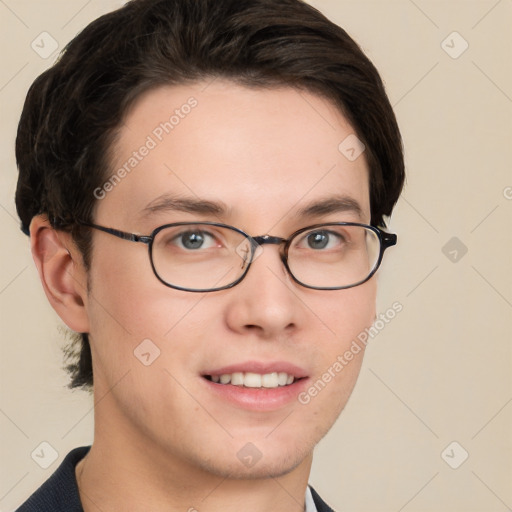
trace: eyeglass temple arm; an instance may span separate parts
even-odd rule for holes
[[[98,225],[94,224],[84,223],[83,225],[96,229],[115,236],[122,239],[135,242],[141,242],[147,244],[151,242],[152,238],[151,236],[147,236],[130,233],[119,230]]]

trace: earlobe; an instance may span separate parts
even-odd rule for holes
[[[31,250],[45,293],[51,305],[67,326],[76,332],[84,333],[89,331],[89,325],[86,306],[87,292],[87,276],[79,253],[72,243],[71,234],[53,229],[45,215],[39,215],[33,218],[30,226]]]

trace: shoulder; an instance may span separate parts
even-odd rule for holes
[[[90,447],[81,447],[73,450],[68,454],[57,469],[47,481],[29,497],[27,501],[20,506],[15,512],[82,512],[78,489],[75,477],[75,469],[76,465],[89,451]]]

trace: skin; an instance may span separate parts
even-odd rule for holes
[[[166,287],[153,276],[146,247],[95,231],[93,237],[92,265],[88,277],[69,234],[52,230],[44,216],[38,216],[31,222],[32,250],[48,299],[64,322],[74,331],[90,333],[93,360],[95,408],[95,441],[88,456],[77,467],[76,472],[85,511],[197,510],[203,512],[302,510],[314,447],[332,426],[348,400],[360,370],[363,350],[306,406],[296,400],[277,410],[260,413],[236,407],[210,393],[201,375],[205,370],[245,361],[288,361],[304,369],[313,383],[345,352],[359,333],[370,326],[375,316],[376,278],[360,286],[340,291],[321,291],[302,288],[287,275],[276,246],[265,246],[244,280],[234,288],[212,293],[191,293]],[[370,223],[368,170],[364,155],[351,163],[338,150],[338,144],[354,131],[337,108],[325,98],[288,88],[267,90],[251,89],[218,80],[209,85],[204,83],[155,89],[142,96],[128,112],[113,153],[112,171],[123,165],[160,123],[193,96],[199,104],[103,199],[96,202],[95,223],[145,235],[164,223],[183,221],[215,221],[233,225],[254,236],[268,234],[286,238],[297,229],[320,222],[351,221]],[[227,210],[223,215],[164,211],[143,218],[139,212],[164,192],[225,203]],[[341,193],[360,203],[361,216],[352,210],[302,218],[297,215],[301,206]],[[162,352],[150,366],[143,366],[132,351],[148,337]],[[244,466],[235,454],[250,441],[263,455],[252,468]]]

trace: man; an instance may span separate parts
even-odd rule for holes
[[[341,413],[355,384],[365,350],[354,351],[354,357],[342,364],[338,358],[375,319],[376,273],[385,249],[396,242],[396,237],[381,230],[400,193],[405,178],[400,133],[377,71],[345,32],[300,0],[137,0],[95,21],[71,42],[58,62],[36,80],[29,92],[19,126],[16,151],[20,172],[16,200],[23,230],[30,234],[32,252],[48,299],[66,325],[76,333],[81,352],[72,368],[72,385],[93,388],[95,404],[95,443],[71,452],[54,475],[18,511],[276,511],[331,510],[308,484],[313,450]]]

